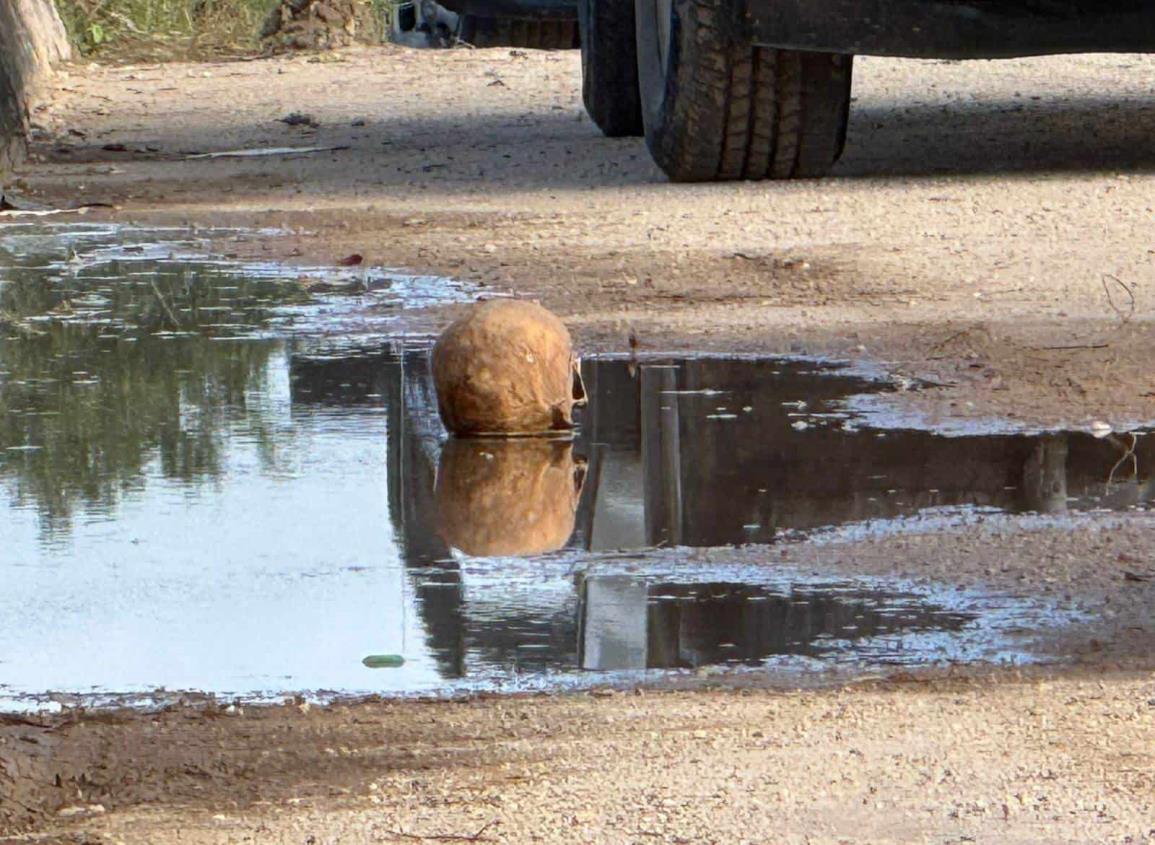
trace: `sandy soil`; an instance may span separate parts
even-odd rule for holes
[[[540,299],[567,317],[585,350],[623,350],[631,328],[645,350],[682,348],[838,355],[942,382],[940,389],[898,394],[889,414],[962,426],[1012,419],[1030,427],[1155,419],[1151,324],[1155,254],[1154,57],[1069,57],[998,63],[860,61],[847,156],[829,181],[672,187],[651,165],[640,140],[603,140],[581,112],[577,55],[491,51],[362,50],[232,64],[72,68],[40,111],[34,157],[16,184],[21,196],[49,204],[116,203],[89,219],[276,227],[288,231],[233,247],[284,260],[327,264],[356,251],[375,264],[451,274]],[[0,832],[33,827],[31,841],[345,843],[403,841],[596,842],[1155,842],[1155,682],[1152,673],[1151,580],[1155,522],[1140,515],[1052,521],[1001,520],[953,529],[802,544],[784,553],[789,564],[933,578],[1063,599],[1089,614],[1061,645],[1073,668],[1026,674],[1008,670],[800,692],[735,690],[434,703],[370,703],[324,709],[183,707],[161,714],[74,715],[0,723]],[[288,158],[188,159],[189,154],[285,144],[344,148]],[[313,116],[314,130],[276,122],[293,111]],[[414,326],[433,329],[450,315],[427,313]]]

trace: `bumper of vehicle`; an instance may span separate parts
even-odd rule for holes
[[[576,20],[576,5],[574,0],[438,0],[442,5],[459,14],[471,14],[484,17],[537,20]]]
[[[1151,0],[747,0],[747,16],[755,42],[776,47],[854,54],[938,58],[991,58],[1081,52],[1155,52],[1155,2]]]

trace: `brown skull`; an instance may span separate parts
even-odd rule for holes
[[[453,323],[441,334],[433,350],[433,370],[440,415],[447,429],[456,435],[529,435],[573,428],[572,408],[585,402],[568,329],[557,317],[538,304],[520,301],[491,301],[475,307],[469,314]]]
[[[477,439],[448,441],[442,451],[436,485],[439,533],[448,544],[471,556],[532,555],[553,551],[564,546],[572,534],[585,471],[583,463],[574,459],[570,440],[527,438],[512,440]]]

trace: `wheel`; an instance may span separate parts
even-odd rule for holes
[[[553,50],[572,49],[578,47],[578,28],[575,20],[536,20],[486,17],[470,14],[462,14],[457,35],[458,41],[480,48],[499,47],[508,47],[528,49],[549,49]]]
[[[633,0],[577,0],[581,48],[583,101],[592,120],[607,137],[640,136],[644,133],[638,85],[637,52],[635,30],[635,13]]]
[[[691,181],[817,177],[825,174],[839,157],[844,146],[849,108],[853,56],[785,50],[753,45],[744,31],[742,0],[635,0],[639,87],[647,145],[658,166],[674,181]]]

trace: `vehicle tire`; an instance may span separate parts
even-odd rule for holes
[[[578,0],[577,6],[580,31],[583,99],[587,111],[593,121],[607,137],[642,136],[644,131],[639,93],[635,27],[635,13],[633,0]]]
[[[573,49],[577,47],[579,38],[577,22],[573,20],[536,20],[486,17],[469,14],[461,15],[457,38],[461,42],[480,48],[503,47],[555,50]]]
[[[742,0],[635,0],[639,87],[647,144],[658,166],[674,181],[805,178],[825,175],[843,152],[849,111],[853,55],[775,49],[752,44],[743,24]]]

